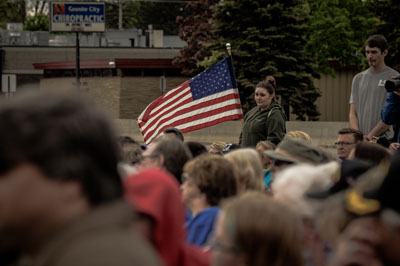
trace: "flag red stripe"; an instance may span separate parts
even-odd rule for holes
[[[178,104],[175,103],[177,102],[172,102],[166,105],[164,106],[166,107],[161,108],[157,111],[151,114],[150,115],[147,121],[143,122],[138,125],[141,127],[148,123],[146,122],[149,120],[154,117],[157,118],[158,116],[162,117],[164,115],[168,115],[171,110],[176,109],[187,104],[191,102],[193,102],[193,98],[191,97],[187,99]],[[150,124],[152,125],[157,119],[156,119]],[[185,94],[181,96],[188,95],[186,94]],[[190,90],[188,93],[190,94]],[[148,127],[147,125],[146,130]]]
[[[188,123],[220,113],[241,108],[241,104],[232,104],[219,108],[215,109],[195,115],[194,116],[186,117],[182,119],[175,121],[172,123],[168,123],[160,129],[160,127],[158,126],[154,129],[148,132],[145,138],[147,139],[151,137],[156,131],[161,132],[165,129],[169,127],[175,127],[175,126],[184,124]],[[172,118],[167,118],[169,119],[164,119],[158,123],[161,125],[170,120]],[[183,114],[187,112],[183,110]],[[143,131],[143,135],[145,134]]]
[[[185,133],[193,131],[204,128],[215,125],[222,122],[227,121],[239,119],[243,118],[243,115],[235,114],[236,115],[232,115],[224,117],[214,120],[197,125],[186,128],[181,130],[183,134],[184,133]]]
[[[185,133],[200,129],[215,125],[226,121],[234,120],[243,118],[243,115],[241,114],[233,114],[235,115],[231,115],[223,117],[210,121],[196,125],[182,129],[181,132],[184,133]],[[176,123],[174,123],[170,125],[170,126],[174,127],[178,125],[180,125]],[[164,131],[167,127],[168,126],[164,126],[160,132]],[[146,143],[151,136],[148,137],[144,139]]]
[[[175,96],[180,93],[190,85],[189,81],[186,81],[176,88],[174,89],[175,91],[170,93],[170,94],[163,95],[154,100],[146,109],[144,114],[141,120],[144,122],[147,122],[149,118],[155,115],[150,113],[158,106],[169,100]],[[191,94],[190,89],[185,92],[185,93],[180,96],[183,97],[189,94]],[[167,107],[174,103],[173,101],[166,105],[166,107]],[[142,122],[139,126],[141,127],[143,123]],[[159,111],[155,112],[158,113]]]
[[[227,101],[228,100],[235,99],[239,98],[239,95],[235,94],[230,94],[218,98],[209,100],[210,101],[201,102],[192,106],[188,107],[185,108],[173,114],[172,115],[169,111],[163,116],[159,117],[162,119],[156,119],[154,120],[150,123],[148,125],[142,132],[143,136],[154,124],[162,124],[166,121],[170,120],[172,118],[186,113],[191,111],[209,106]],[[176,109],[183,106],[184,105],[179,105],[175,107],[172,109]]]

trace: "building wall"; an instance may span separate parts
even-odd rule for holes
[[[3,74],[32,75],[39,75],[43,74],[43,70],[34,70],[33,63],[55,62],[62,61],[75,61],[75,48],[59,47],[3,47]],[[327,75],[321,75],[321,79],[314,80],[316,87],[321,89],[322,95],[316,103],[321,114],[320,121],[348,121],[349,105],[348,103],[350,95],[352,78],[356,73],[356,71],[337,71],[335,76]],[[145,107],[149,103],[160,95],[159,88],[159,77],[133,77],[121,79],[121,84],[118,88],[121,99],[118,112],[114,111],[112,113],[118,113],[121,118],[136,118]],[[179,53],[179,49],[159,48],[81,48],[81,59],[84,60],[112,58],[146,58],[171,59]],[[187,78],[182,77],[177,78],[167,78],[167,88],[169,89],[178,85]],[[131,107],[129,103],[135,98],[135,108]],[[17,92],[22,90],[20,84],[17,83]],[[37,84],[30,84],[33,85],[37,87]]]
[[[81,78],[81,88],[78,92],[76,89],[76,82],[75,78],[50,78],[42,79],[40,85],[40,90],[70,90],[75,93],[82,93],[89,94],[90,98],[97,104],[104,108],[105,111],[109,114],[111,118],[117,119],[119,118],[120,102],[120,97],[121,77],[97,77],[95,78]]]
[[[3,47],[3,74],[42,74],[44,70],[35,70],[32,63],[60,62],[61,61],[75,61],[76,57],[76,49],[73,47]],[[107,59],[122,58],[145,59],[170,59],[178,55],[180,49],[166,48],[80,48],[80,60]]]
[[[348,121],[349,107],[349,100],[351,91],[352,79],[358,71],[353,71],[349,70],[341,71],[337,71],[335,76],[327,74],[321,75],[321,79],[315,79],[314,82],[315,86],[321,89],[322,95],[317,101],[316,103],[321,114],[320,121]]]
[[[140,114],[146,107],[150,103],[161,95],[160,86],[160,77],[125,77],[121,79],[120,102],[120,119],[136,119]],[[166,89],[169,90],[176,87],[180,84],[186,80],[182,77],[166,77]]]

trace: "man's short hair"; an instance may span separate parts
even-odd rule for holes
[[[178,182],[181,183],[181,177],[184,164],[192,158],[191,152],[183,142],[177,138],[169,137],[167,138],[163,138],[158,141],[154,143],[155,147],[151,155],[162,155],[164,158],[163,166],[173,175],[177,178]]]
[[[354,137],[356,142],[363,141],[364,136],[363,135],[361,131],[351,128],[344,128],[338,131],[339,136],[340,135],[348,134],[352,134]]]
[[[386,39],[384,36],[380,35],[371,35],[366,41],[364,45],[364,47],[368,46],[372,48],[376,47],[378,48],[383,52],[388,48],[388,44]]]
[[[178,128],[171,127],[166,129],[162,132],[165,134],[169,134],[170,133],[175,134],[176,137],[182,141],[184,141],[184,137],[182,133]]]
[[[117,138],[110,123],[105,114],[83,95],[77,92],[61,93],[46,91],[36,91],[22,94],[11,99],[3,100],[0,106],[0,174],[5,173],[23,163],[31,163],[40,169],[48,178],[60,180],[74,180],[80,184],[85,195],[91,205],[96,205],[122,196],[122,185],[117,169],[120,154],[118,149]]]

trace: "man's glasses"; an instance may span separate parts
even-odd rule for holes
[[[352,142],[335,142],[334,144],[337,146],[348,146],[356,143]]]

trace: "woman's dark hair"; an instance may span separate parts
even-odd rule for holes
[[[268,76],[263,80],[261,81],[257,84],[256,88],[262,88],[267,90],[269,94],[275,94],[276,86],[276,82],[274,77],[272,76]]]

